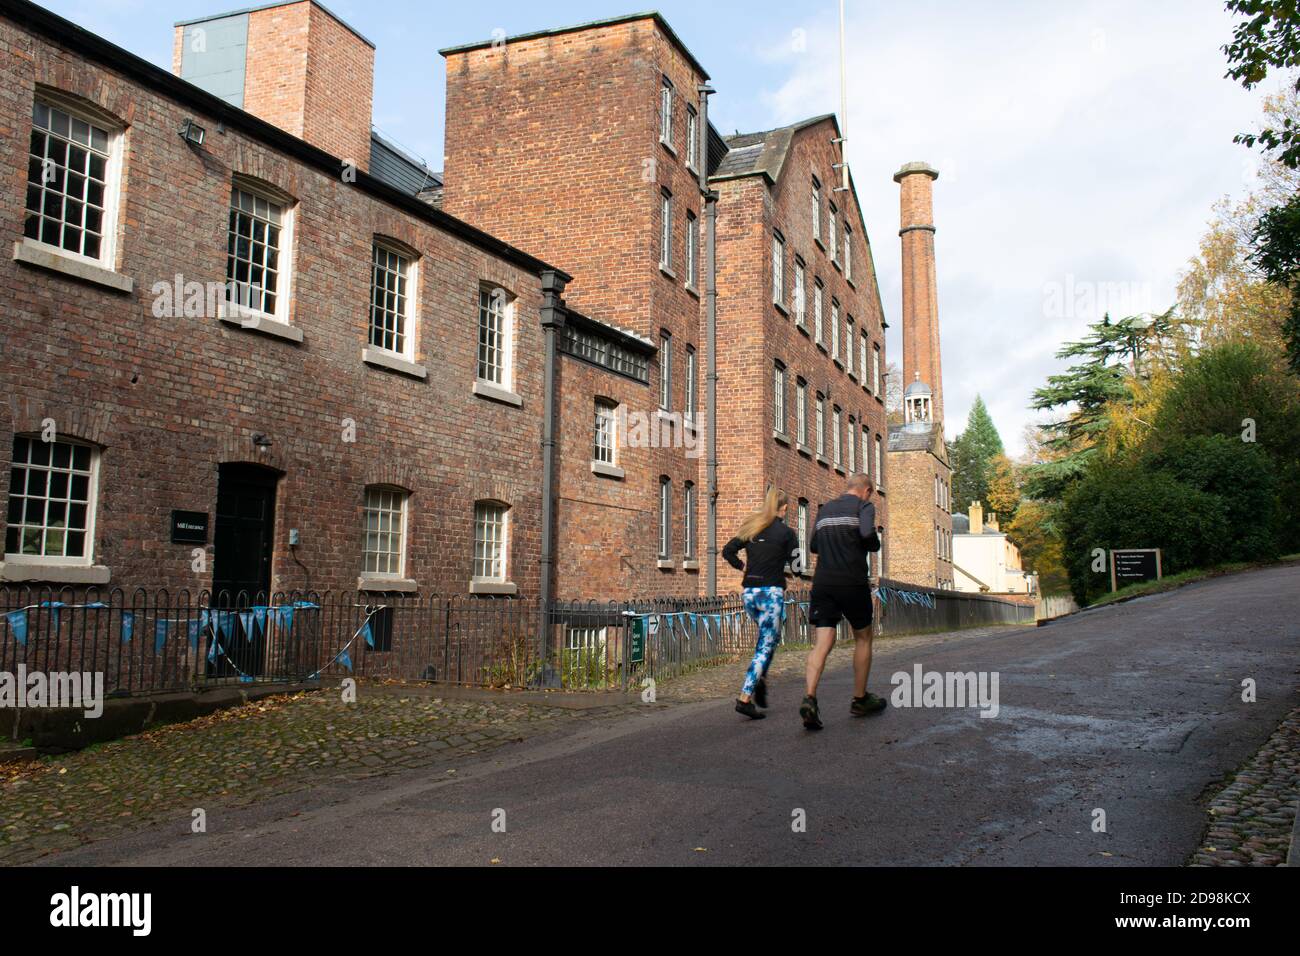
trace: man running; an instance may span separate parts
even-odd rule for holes
[[[885,699],[866,692],[872,656],[872,631],[873,610],[867,553],[881,550],[880,530],[875,523],[875,506],[869,500],[875,490],[870,478],[862,473],[848,477],[845,494],[820,506],[808,550],[818,556],[812,587],[809,618],[815,630],[815,646],[807,661],[806,692],[799,713],[807,730],[822,729],[817,699],[817,688],[841,618],[847,619],[855,637],[854,665],[855,687],[850,712],[856,717],[878,714],[888,705]]]

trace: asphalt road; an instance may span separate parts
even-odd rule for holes
[[[891,709],[879,717],[854,720],[847,713],[852,674],[846,669],[829,674],[820,693],[826,730],[809,735],[797,721],[798,685],[774,685],[772,718],[750,723],[732,712],[729,700],[638,708],[625,721],[586,724],[580,730],[505,750],[452,773],[409,772],[359,783],[319,788],[249,809],[208,808],[208,834],[192,835],[184,819],[45,859],[42,863],[187,865],[258,864],[788,864],[1180,865],[1197,845],[1205,820],[1202,799],[1255,750],[1300,698],[1300,566],[1231,576],[1068,618],[1046,627],[879,641],[871,688],[884,695],[895,670],[998,672],[1000,714],[983,719],[974,708]],[[1241,681],[1255,679],[1259,701],[1242,703]],[[1095,809],[1106,811],[1106,832],[1092,832]],[[804,811],[806,832],[795,832],[796,811]]]

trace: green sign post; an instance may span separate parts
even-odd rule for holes
[[[629,653],[629,664],[643,663],[645,658],[645,644],[647,624],[647,618],[643,616],[637,616],[632,619]]]

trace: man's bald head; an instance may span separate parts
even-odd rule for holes
[[[847,478],[846,487],[848,492],[857,496],[865,500],[870,497],[875,488],[871,478],[866,473],[854,473]]]

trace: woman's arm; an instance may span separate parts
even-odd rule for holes
[[[738,538],[733,538],[724,548],[722,553],[725,560],[734,568],[739,571],[744,571],[745,567],[744,563],[739,559],[738,554],[744,543]]]

